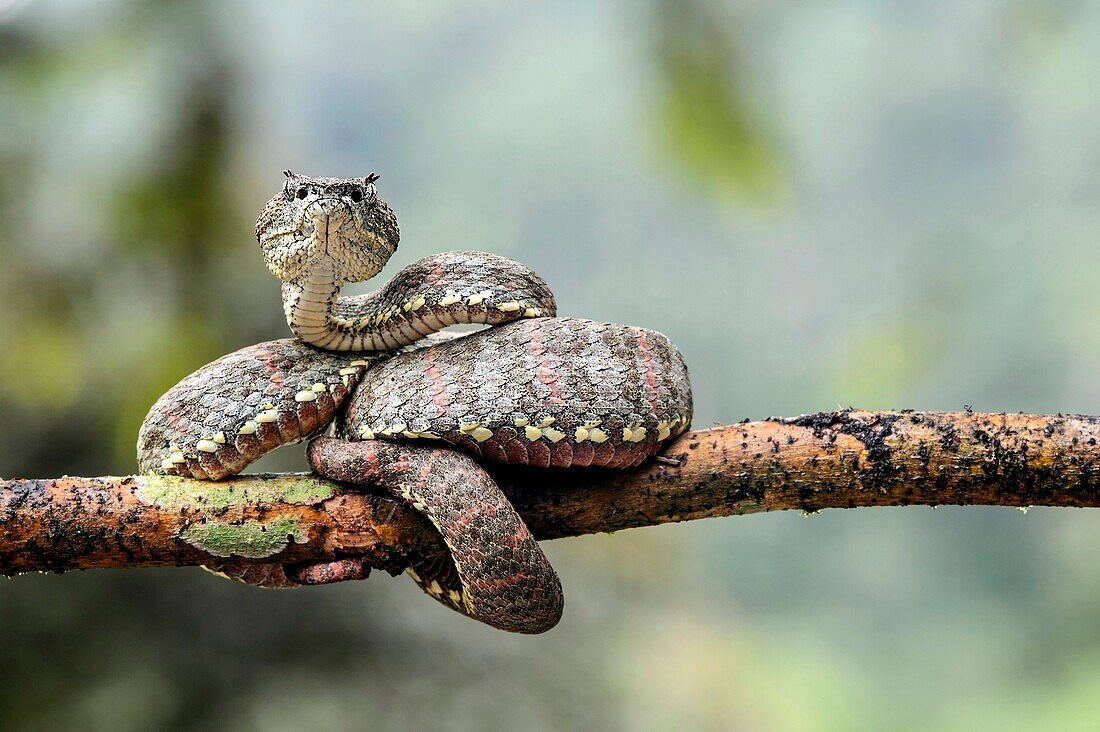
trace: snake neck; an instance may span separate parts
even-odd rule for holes
[[[449,323],[437,322],[430,324],[406,316],[403,323],[392,323],[396,308],[388,308],[378,293],[353,297],[339,297],[341,286],[337,284],[332,261],[324,257],[301,280],[283,285],[284,310],[289,327],[296,336],[308,344],[330,351],[385,351],[407,346],[444,327]]]
[[[287,323],[298,338],[311,345],[330,351],[383,351],[401,349],[451,325],[464,324],[498,325],[523,318],[555,315],[554,297],[544,281],[528,268],[505,258],[481,252],[446,252],[418,260],[403,269],[377,291],[364,295],[341,297],[337,268],[329,258],[323,256],[300,278],[284,284],[282,292]]]
[[[360,347],[356,349],[352,339],[337,326],[333,313],[341,288],[336,282],[333,263],[325,257],[300,280],[283,285],[284,311],[288,325],[294,334],[306,343],[329,350],[366,350]]]

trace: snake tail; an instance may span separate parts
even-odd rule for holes
[[[371,568],[361,557],[342,558],[328,562],[293,564],[259,563],[228,559],[202,565],[203,569],[217,575],[249,585],[270,589],[284,589],[310,585],[316,585],[363,579],[369,576]]]

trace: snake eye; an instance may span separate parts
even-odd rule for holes
[[[303,186],[298,188],[296,192],[296,197],[300,200],[305,199],[308,194],[307,188]]]
[[[363,194],[361,189],[357,188],[353,188],[348,195],[353,202],[357,203],[361,202],[363,198]]]

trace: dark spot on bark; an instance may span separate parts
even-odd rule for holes
[[[948,452],[954,453],[958,451],[960,443],[956,428],[951,424],[947,424],[941,428],[940,447]]]
[[[917,457],[923,471],[927,471],[928,466],[931,459],[930,448],[926,443],[922,443],[918,446],[917,453]]]
[[[834,426],[848,418],[852,410],[845,409],[838,412],[826,412],[804,415],[793,418],[779,420],[781,424],[791,425],[810,429],[815,437],[821,439],[825,434],[825,430]]]

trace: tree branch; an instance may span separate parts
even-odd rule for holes
[[[538,539],[549,539],[710,517],[790,509],[804,510],[903,505],[1100,506],[1100,420],[1094,417],[967,413],[873,412],[848,410],[786,419],[771,419],[686,433],[668,446],[660,460],[633,471],[535,469],[489,466]],[[413,558],[441,554],[443,545],[426,519],[400,501],[359,491],[305,474],[243,476],[219,483],[151,476],[0,480],[0,573],[86,568],[200,564],[230,553],[259,561],[298,562],[364,554],[375,568],[398,572]]]

